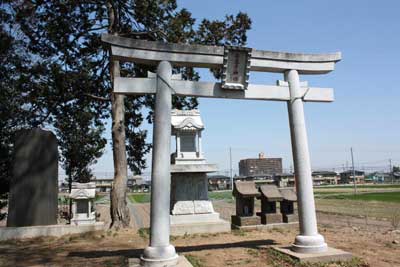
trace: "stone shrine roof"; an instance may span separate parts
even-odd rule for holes
[[[279,190],[284,200],[294,202],[298,201],[297,200],[297,198],[296,193],[295,193],[293,188],[281,188]]]
[[[73,184],[72,182],[72,187],[70,195],[69,195],[71,199],[91,199],[95,198],[96,188],[96,186],[94,182],[84,183],[80,183],[74,182]]]
[[[260,187],[260,191],[263,197],[264,196],[268,201],[273,201],[271,202],[278,201],[282,201],[283,199],[283,198],[276,185],[263,185],[261,186]]]
[[[234,196],[247,197],[253,197],[260,196],[260,192],[256,189],[254,181],[236,181],[234,184],[234,190],[233,192]]]
[[[171,122],[172,128],[174,132],[179,131],[199,131],[204,129],[204,125],[201,119],[199,110],[193,109],[195,110],[180,110],[174,109],[171,113]]]

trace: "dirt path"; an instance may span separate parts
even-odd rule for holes
[[[127,266],[127,258],[139,256],[148,243],[147,237],[139,236],[135,230],[115,232],[102,232],[77,236],[26,240],[0,243],[0,266],[9,267],[42,266],[50,267],[79,266]],[[289,245],[299,231],[294,228],[285,230],[275,229],[267,231],[234,232],[229,234],[221,234],[199,235],[172,238],[172,242],[179,253],[196,259],[202,267],[238,266],[243,267],[253,267],[257,266],[272,267],[267,249],[274,245]],[[374,267],[389,267],[400,266],[400,245],[391,243],[395,240],[400,240],[400,232],[393,232],[378,227],[358,228],[336,225],[334,218],[330,218],[327,223],[322,223],[319,227],[320,231],[325,237],[329,245],[352,252],[356,256],[361,257]]]

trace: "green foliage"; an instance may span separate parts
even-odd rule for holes
[[[108,49],[101,43],[100,36],[104,33],[111,32],[121,36],[162,42],[199,43],[214,45],[232,44],[237,45],[244,45],[246,41],[246,33],[252,23],[246,14],[240,12],[237,16],[228,15],[222,20],[203,20],[198,25],[188,10],[178,8],[175,0],[112,1],[87,2],[69,0],[63,1],[14,1],[8,0],[2,2],[0,9],[1,20],[0,39],[0,172],[0,183],[7,183],[9,177],[13,133],[20,128],[43,127],[52,129],[58,136],[62,162],[70,181],[75,180],[86,182],[92,175],[90,168],[102,154],[106,143],[104,136],[106,124],[110,115],[110,98],[111,90]],[[138,174],[146,165],[144,158],[152,146],[146,142],[147,131],[140,129],[144,120],[152,121],[154,102],[153,96],[139,96],[137,97],[126,97],[125,106],[126,143],[129,169]],[[122,76],[145,77],[148,71],[155,71],[155,68],[138,64],[126,63],[120,65]],[[195,98],[174,97],[173,106],[180,109],[193,108],[198,104]],[[198,80],[200,75],[192,68],[175,68],[173,72],[182,74],[185,80]],[[116,23],[110,25],[110,11],[114,11]],[[143,113],[144,109],[148,111],[147,115]],[[218,76],[218,69],[213,72]]]
[[[143,238],[144,239],[149,239],[150,235],[150,229],[148,228],[140,228],[138,231],[139,236]]]
[[[226,200],[232,199],[232,191],[228,190],[230,191],[213,191],[208,193],[210,199],[217,200],[228,199]]]
[[[136,194],[132,194],[128,195],[129,200],[133,203],[149,203],[150,201],[150,193],[134,193]]]
[[[190,263],[193,267],[200,267],[204,266],[202,261],[201,260],[201,259],[196,256],[192,254],[186,254],[185,256],[186,258]]]

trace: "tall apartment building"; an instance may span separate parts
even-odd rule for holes
[[[239,176],[271,176],[282,173],[282,158],[266,158],[263,153],[259,153],[259,157],[257,158],[242,159],[239,163]]]

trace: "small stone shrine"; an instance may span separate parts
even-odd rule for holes
[[[71,224],[77,225],[81,225],[94,224],[96,221],[96,217],[94,209],[94,205],[95,191],[96,187],[94,182],[84,183],[73,182],[71,191],[70,196],[72,203],[72,215]]]
[[[262,185],[259,189],[261,196],[260,195],[261,201],[261,214],[260,212],[261,219],[261,223],[264,224],[282,223],[282,215],[277,208],[277,202],[282,202],[283,198],[276,185]]]
[[[219,214],[214,211],[212,203],[208,198],[208,182],[207,173],[218,171],[216,164],[207,164],[202,151],[201,134],[204,129],[204,125],[202,121],[198,110],[172,110],[171,117],[172,134],[176,139],[176,152],[171,155],[171,188],[170,209],[171,235],[180,235],[196,233],[225,232],[230,231],[230,226],[228,222],[220,219]]]
[[[236,199],[236,215],[232,215],[231,219],[233,226],[248,226],[257,225],[261,224],[260,217],[255,215],[254,205],[254,201],[255,197],[260,197],[260,192],[256,189],[254,181],[236,181],[234,184],[233,196],[234,195]]]
[[[296,213],[295,215],[294,208],[294,204],[297,200],[297,198],[296,194],[292,188],[281,188],[279,190],[283,198],[283,199],[280,204],[280,210],[282,214],[282,218],[284,223],[298,222],[298,217]]]
[[[50,131],[37,128],[29,130],[22,130],[18,132],[14,143],[13,160],[12,178],[10,182],[9,205],[7,223],[8,227],[36,226],[41,225],[52,225],[57,224],[58,170],[58,150],[57,137]]]

